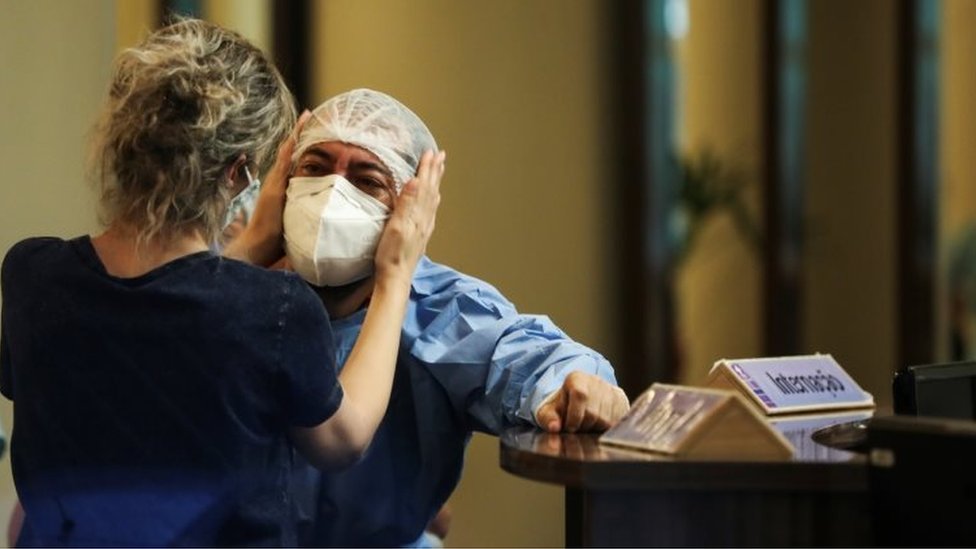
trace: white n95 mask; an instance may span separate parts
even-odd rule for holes
[[[283,217],[285,250],[292,267],[302,278],[316,286],[341,286],[364,278],[373,273],[375,251],[390,211],[387,206],[360,190],[339,174],[323,177],[295,177],[290,180]]]

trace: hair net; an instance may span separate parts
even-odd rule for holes
[[[438,150],[434,138],[420,118],[393,97],[378,91],[362,88],[349,91],[333,97],[316,108],[299,135],[293,160],[297,160],[309,146],[320,142],[337,141],[360,147],[372,153],[391,171],[398,194],[405,183],[415,175],[422,155],[427,150]]]

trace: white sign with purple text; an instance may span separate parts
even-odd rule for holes
[[[863,390],[828,353],[802,356],[724,360],[716,362],[709,375],[709,380],[728,376],[770,415],[775,414],[821,410],[873,407],[874,401],[872,395]]]

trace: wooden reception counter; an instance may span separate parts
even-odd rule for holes
[[[505,471],[527,479],[563,485],[566,491],[566,545],[571,546],[858,546],[872,545],[868,466],[863,455],[822,445],[809,438],[813,431],[838,420],[802,420],[782,430],[798,450],[792,460],[776,462],[732,461],[692,461],[600,445],[596,435],[552,434],[519,427],[506,431],[500,439],[500,462]]]

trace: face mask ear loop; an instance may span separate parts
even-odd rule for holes
[[[253,209],[257,194],[260,188],[260,181],[253,178],[247,166],[244,164],[243,169],[249,184],[238,193],[230,199],[225,216],[223,228],[226,228],[235,218],[242,210],[244,214],[244,221],[247,222]],[[236,182],[232,178],[228,178],[228,186],[232,189]]]

